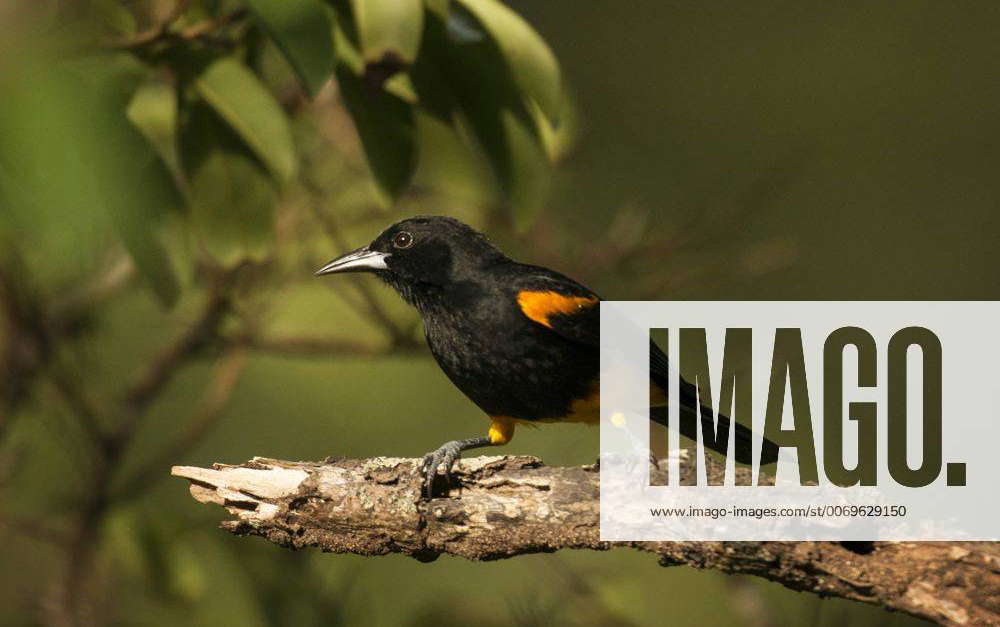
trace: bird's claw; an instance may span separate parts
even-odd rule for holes
[[[439,468],[443,463],[445,481],[446,485],[450,485],[451,471],[462,450],[461,441],[452,441],[444,444],[436,450],[425,455],[420,466],[420,472],[423,477],[423,493],[426,499],[432,498],[434,482]]]
[[[654,469],[659,469],[660,459],[650,450],[648,458],[649,463]]]

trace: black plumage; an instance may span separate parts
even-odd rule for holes
[[[515,424],[571,420],[591,423],[598,419],[599,331],[599,297],[593,291],[566,276],[547,268],[519,263],[507,257],[477,231],[455,219],[437,216],[418,216],[393,224],[367,246],[332,261],[317,274],[351,271],[373,272],[419,311],[430,351],[449,379],[493,420],[487,437],[449,442],[425,458],[428,491],[439,463],[448,470],[463,449],[506,443],[512,437]],[[665,400],[669,370],[666,356],[651,342],[651,382],[655,396]],[[700,413],[693,385],[681,380],[680,403],[682,414]],[[750,430],[736,425],[736,461],[750,463]],[[715,429],[711,411],[704,407],[700,420],[682,422],[682,434],[692,438],[699,422]],[[666,424],[667,414],[663,406],[651,410],[653,420]],[[719,428],[728,428],[729,418],[719,415]]]

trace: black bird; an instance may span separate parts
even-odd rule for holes
[[[592,290],[551,269],[514,262],[491,244],[485,236],[456,219],[439,216],[416,216],[390,226],[366,246],[336,258],[317,271],[317,275],[350,272],[371,272],[395,289],[422,317],[427,344],[439,365],[454,384],[488,415],[491,422],[486,436],[448,442],[425,456],[422,466],[428,498],[439,466],[444,464],[446,477],[462,450],[505,444],[511,440],[517,423],[572,422],[598,422],[599,328],[598,297]],[[666,425],[668,367],[666,355],[650,342],[651,419]],[[715,430],[711,409],[699,406],[694,385],[682,380],[680,387],[681,415],[699,415],[709,429]],[[751,430],[735,422],[735,460],[751,464]],[[731,420],[719,414],[717,445],[705,443],[725,454]],[[682,420],[681,433],[695,439],[698,420]]]

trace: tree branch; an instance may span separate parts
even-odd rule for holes
[[[151,456],[113,495],[113,500],[118,503],[136,496],[162,476],[161,472],[173,459],[194,447],[215,424],[228,403],[237,384],[240,380],[248,361],[246,351],[243,347],[236,345],[218,360],[213,377],[206,387],[198,406],[182,431],[164,450]]]
[[[418,353],[423,347],[416,343],[408,344],[402,347],[395,347],[390,344],[384,345],[355,340],[350,338],[311,336],[266,337],[245,334],[236,337],[233,341],[252,350],[264,353],[297,357],[314,357],[327,358],[335,356],[381,357],[411,353]]]
[[[905,543],[877,542],[873,551],[860,555],[835,542],[637,542],[612,544],[598,540],[599,474],[592,466],[565,468],[546,467],[535,457],[481,457],[459,461],[453,475],[452,497],[421,502],[416,459],[387,458],[328,460],[322,463],[294,462],[257,458],[238,466],[215,464],[213,468],[174,467],[171,474],[191,480],[190,492],[197,501],[225,506],[234,519],[223,521],[221,527],[237,535],[255,535],[289,548],[318,547],[325,551],[366,555],[405,554],[426,562],[446,553],[476,560],[502,559],[524,554],[570,549],[604,550],[620,545],[656,554],[662,566],[685,565],[760,576],[797,590],[861,601],[949,625],[994,625],[1000,623],[1000,543],[952,542]]]
[[[122,404],[122,417],[115,429],[106,440],[106,446],[115,456],[132,437],[147,409],[183,366],[195,357],[205,346],[218,337],[219,328],[232,307],[232,284],[238,273],[250,262],[241,262],[211,278],[207,299],[196,319],[155,357],[126,392]]]
[[[128,39],[109,43],[106,47],[116,50],[125,50],[135,52],[141,52],[151,47],[165,42],[205,40],[209,42],[222,43],[211,39],[213,35],[229,26],[240,22],[249,15],[249,9],[241,8],[215,19],[204,20],[182,29],[172,30],[173,25],[181,16],[186,8],[187,2],[183,0],[178,3],[170,15],[159,24]]]
[[[413,328],[399,324],[383,308],[366,280],[357,274],[347,276],[360,298],[360,302],[354,303],[369,320],[383,330],[395,346],[405,346],[414,344],[411,333]],[[348,244],[335,217],[320,208],[324,194],[321,186],[312,179],[307,176],[303,178],[303,182],[310,195],[318,201],[309,204],[313,207],[313,214],[328,237],[342,253],[353,249]]]

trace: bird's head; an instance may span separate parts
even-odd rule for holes
[[[483,267],[506,258],[482,234],[456,219],[442,216],[417,216],[399,221],[386,229],[369,244],[334,259],[317,271],[317,275],[351,272],[372,272],[399,291],[407,300],[414,302],[424,292],[461,282]]]

